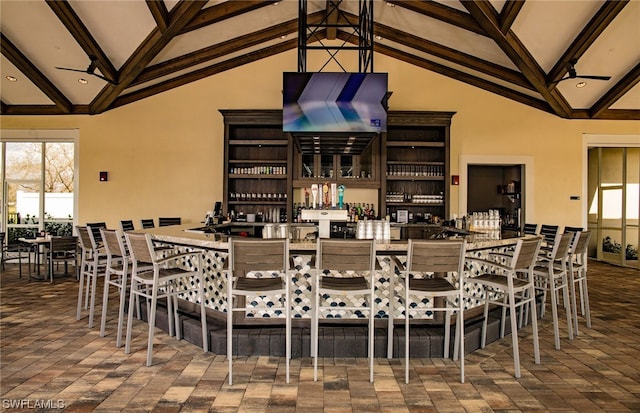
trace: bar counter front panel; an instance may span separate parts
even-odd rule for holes
[[[204,263],[206,307],[218,314],[222,320],[226,312],[227,278],[225,264],[228,251],[228,235],[203,233],[189,231],[194,225],[188,224],[143,230],[139,232],[150,232],[155,241],[173,246],[176,252],[191,251],[195,249],[202,249]],[[388,320],[390,300],[394,300],[393,319],[404,319],[404,281],[397,274],[397,268],[392,256],[405,264],[407,241],[393,241],[386,243],[376,243],[377,257],[380,268],[375,279],[376,309],[376,318]],[[292,317],[300,319],[310,319],[312,310],[312,275],[314,271],[312,260],[316,247],[315,242],[291,242],[290,248],[294,269],[291,276],[292,282],[291,287]],[[272,305],[280,298],[276,296],[247,297],[247,301],[255,310],[246,314],[243,324],[252,324],[280,322],[284,315],[281,309],[271,309]],[[366,320],[366,312],[341,310],[341,307],[365,306],[364,300],[358,297],[349,297],[337,296],[328,298],[329,303],[334,302],[335,309],[325,311],[320,316],[326,319]],[[518,238],[475,240],[467,244],[467,254],[480,258],[485,257],[488,251],[508,248],[516,243]],[[469,263],[465,289],[466,299],[465,309],[473,309],[482,305],[483,290],[471,281],[473,276],[490,269],[485,267],[480,268]],[[429,320],[433,318],[431,301],[426,299],[419,302],[409,312],[410,318]],[[195,292],[184,293],[182,299],[198,305],[198,297]],[[195,262],[183,261],[179,264],[193,270]],[[194,281],[190,279],[183,279],[179,285],[191,285]],[[263,276],[251,273],[247,276]]]

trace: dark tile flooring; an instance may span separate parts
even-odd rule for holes
[[[133,412],[321,412],[541,412],[640,412],[640,315],[637,295],[640,290],[640,271],[590,262],[589,273],[593,328],[589,330],[580,318],[580,335],[571,341],[562,336],[562,350],[554,350],[550,312],[540,323],[541,365],[533,364],[530,326],[520,331],[522,378],[514,379],[510,337],[496,341],[466,356],[466,383],[460,384],[458,365],[450,359],[432,358],[411,359],[410,384],[404,384],[404,360],[380,358],[375,359],[375,383],[369,383],[367,360],[363,358],[321,358],[318,383],[313,381],[312,359],[305,357],[291,359],[291,384],[285,383],[283,358],[265,356],[240,357],[234,364],[234,386],[227,384],[227,365],[225,356],[202,352],[196,345],[170,337],[157,329],[153,367],[146,367],[146,325],[139,320],[134,323],[132,351],[129,356],[115,346],[115,306],[110,307],[107,337],[99,338],[99,327],[88,329],[86,317],[76,322],[75,315],[77,284],[74,278],[57,278],[54,284],[18,279],[17,264],[8,264],[0,279],[0,411]],[[565,321],[561,321],[561,331],[565,331]],[[100,310],[95,320],[98,326]]]

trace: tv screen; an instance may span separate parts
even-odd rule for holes
[[[386,132],[387,124],[386,101],[388,77],[386,73],[346,73],[324,72],[312,73],[284,72],[283,77],[283,132]]]

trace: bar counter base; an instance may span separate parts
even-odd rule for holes
[[[265,327],[261,326],[246,327],[234,326],[233,354],[241,356],[263,356],[284,357],[285,345],[285,332],[284,326]],[[367,357],[367,327],[358,325],[351,326],[321,325],[319,332],[319,356],[331,358],[342,357]],[[410,331],[411,358],[443,358],[444,328],[438,325],[412,325]],[[187,312],[180,310],[180,319],[183,339],[197,346],[202,344],[202,335],[199,314]],[[226,326],[224,322],[208,319],[210,351],[215,354],[226,355]],[[310,328],[292,327],[291,358],[310,357]],[[479,316],[465,320],[465,353],[470,354],[480,348],[481,332],[483,317]],[[490,311],[487,334],[487,345],[499,339],[501,309]],[[387,328],[375,328],[375,358],[387,358]],[[395,325],[393,337],[393,358],[404,358],[404,325]],[[168,333],[168,320],[166,307],[158,305],[156,316],[156,327]],[[509,316],[507,316],[504,339],[509,341],[510,327]],[[450,354],[453,354],[453,342],[455,323],[452,324]],[[146,322],[146,306],[142,306],[142,320]],[[541,308],[538,302],[538,314]]]

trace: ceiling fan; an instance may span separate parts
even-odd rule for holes
[[[570,79],[585,79],[600,80],[607,81],[611,79],[611,76],[587,75],[578,75],[575,66],[577,63],[577,59],[570,59],[569,64],[568,75],[558,81],[559,82]]]
[[[93,56],[89,56],[91,61],[89,65],[86,69],[81,69],[61,67],[55,67],[56,69],[63,70],[71,71],[88,74],[99,78],[107,82],[113,84],[117,83],[95,72],[97,65],[97,59]]]

